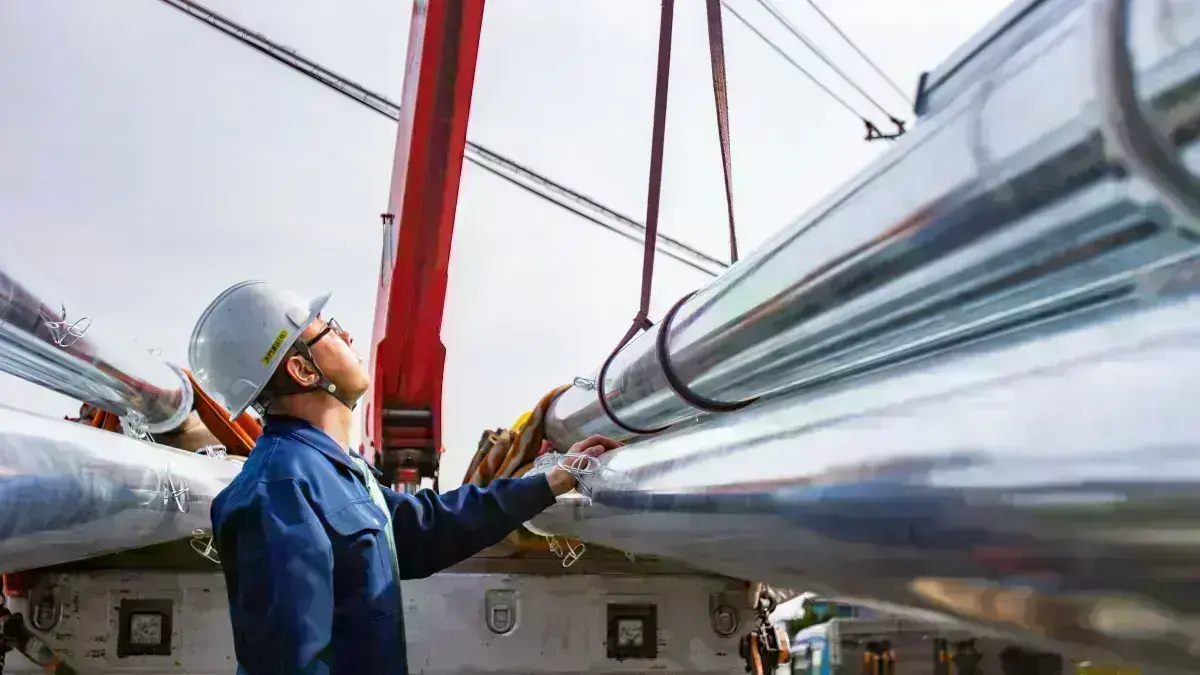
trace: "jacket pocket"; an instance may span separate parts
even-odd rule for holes
[[[386,518],[373,501],[365,500],[351,503],[346,506],[327,514],[326,519],[330,527],[335,533],[344,537],[352,537],[360,533],[373,531],[381,533],[386,526]]]
[[[345,616],[355,616],[365,619],[396,611],[398,606],[389,551],[385,533],[386,519],[383,513],[371,500],[355,502],[326,514],[334,556],[335,613]]]

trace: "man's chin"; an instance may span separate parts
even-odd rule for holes
[[[356,383],[360,386],[348,387],[345,390],[349,392],[355,400],[360,402],[366,395],[369,390],[369,384],[365,383]]]

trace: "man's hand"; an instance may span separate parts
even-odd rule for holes
[[[599,435],[593,435],[582,441],[574,444],[567,453],[583,455],[590,457],[598,457],[609,451],[622,446],[621,442]],[[576,487],[577,483],[576,477],[559,466],[556,466],[546,474],[547,480],[554,494],[558,496],[570,491]]]

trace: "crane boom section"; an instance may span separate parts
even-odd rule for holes
[[[416,1],[413,10],[388,209],[383,218],[384,241],[371,350],[373,385],[367,415],[368,452],[382,453],[375,463],[411,474],[414,468],[421,477],[433,476],[440,447],[440,409],[445,350],[440,339],[448,266],[484,7],[484,0]],[[387,476],[396,484],[409,481]]]

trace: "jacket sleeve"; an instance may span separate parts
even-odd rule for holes
[[[237,657],[245,672],[255,675],[328,675],[330,671],[329,654],[334,606],[332,546],[322,523],[298,485],[292,480],[259,483],[246,519],[238,525],[235,567],[237,587],[233,617],[237,630],[244,638]]]
[[[425,488],[412,495],[398,493],[383,487],[384,497],[391,509],[401,579],[424,578],[453,565],[500,541],[512,531],[553,504],[556,498],[543,474],[521,478],[493,480],[486,488],[468,484],[443,494]]]

